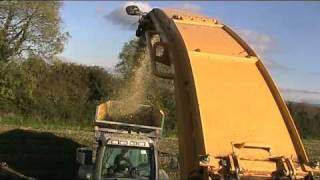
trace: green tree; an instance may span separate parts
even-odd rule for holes
[[[314,105],[305,103],[287,102],[287,105],[289,109],[297,127],[301,135],[305,138],[319,138],[320,136],[319,130],[320,128],[320,108]]]
[[[30,57],[22,61],[10,61],[5,63],[0,61],[0,118],[2,113],[11,113],[21,115],[25,117],[31,117],[32,119],[56,120],[63,122],[67,121],[82,122],[88,124],[94,116],[96,106],[102,100],[106,100],[112,92],[113,84],[118,81],[108,72],[102,68],[94,66],[86,66],[73,63],[69,63],[56,59],[52,61],[48,62],[38,57]]]
[[[139,60],[141,60],[141,58],[145,52],[145,47],[146,45],[144,41],[140,39],[136,38],[135,38],[125,43],[123,47],[121,53],[120,51],[119,57],[120,61],[117,63],[115,67],[117,72],[125,79],[128,79],[133,76],[131,75],[134,73],[134,69],[140,64]]]
[[[64,44],[69,36],[69,34],[62,31],[61,25],[62,21],[59,15],[59,10],[61,6],[61,1],[0,1],[0,61],[7,61],[11,58],[17,56],[21,56],[36,55],[45,58],[49,58],[58,53],[63,52]]]

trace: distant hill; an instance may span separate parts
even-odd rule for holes
[[[317,107],[320,107],[320,104],[311,104]]]

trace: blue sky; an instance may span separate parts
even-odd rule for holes
[[[320,103],[320,2],[294,2],[284,1],[280,2],[270,1],[259,2],[249,1],[238,2],[198,1],[190,1],[186,2],[180,1],[156,1],[137,3],[144,9],[156,7],[168,7],[179,8],[192,11],[216,18],[231,27],[237,32],[254,47],[267,66],[273,77],[276,83],[281,89],[286,99],[298,101],[304,101],[316,103]],[[123,1],[65,1],[61,10],[61,16],[64,22],[64,27],[72,36],[66,46],[65,50],[61,55],[70,61],[90,65],[96,65],[111,69],[118,62],[118,55],[124,43],[133,38],[135,33],[134,28],[134,21],[126,20],[127,17],[122,14],[115,17],[127,2]]]

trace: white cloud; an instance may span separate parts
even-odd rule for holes
[[[266,34],[263,34],[259,33],[249,30],[242,30],[238,31],[239,34],[250,46],[251,47],[259,54],[264,54],[272,51],[275,50],[276,44],[275,40],[270,36]]]
[[[288,100],[298,102],[303,102],[315,104],[320,104],[320,92],[316,91],[305,90],[289,89],[288,89],[283,88],[279,90],[283,93],[285,99]]]
[[[277,69],[287,71],[291,71],[296,69],[289,67],[288,67],[274,60],[269,58],[264,58],[266,59],[263,59],[264,64],[269,68],[272,69]]]
[[[295,70],[292,68],[290,68],[276,61],[271,57],[270,53],[278,52],[280,48],[278,46],[275,40],[272,36],[265,34],[260,33],[249,30],[239,30],[238,33],[241,37],[258,55],[258,56],[262,57],[263,61],[267,67],[271,69],[290,70]]]
[[[134,5],[138,6],[141,11],[144,12],[148,12],[152,9],[150,5],[146,2],[134,2],[131,1],[124,3],[122,6],[115,9],[105,16],[106,19],[110,21],[114,24],[118,25],[125,29],[136,29],[138,24],[138,16],[130,16],[126,14],[126,7],[130,5]]]
[[[201,8],[201,6],[189,3],[190,2],[186,2],[182,4],[183,5],[179,7],[179,9],[193,12],[200,12]]]

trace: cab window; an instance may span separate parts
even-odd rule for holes
[[[149,149],[134,147],[112,146],[107,146],[104,155],[103,154],[102,169],[101,174],[103,178],[119,178],[142,179],[150,179],[151,163],[151,154]]]

